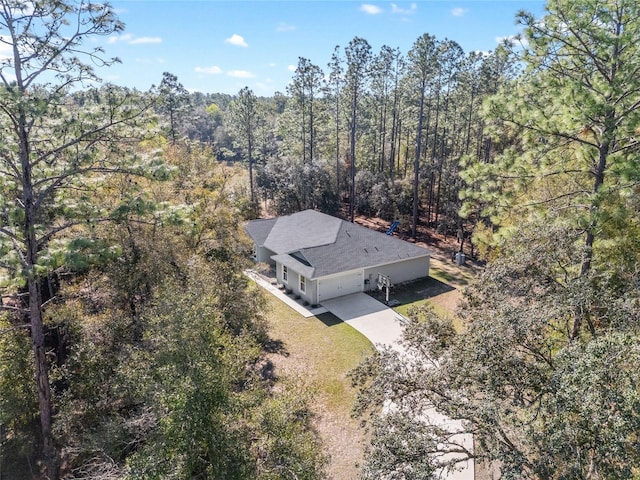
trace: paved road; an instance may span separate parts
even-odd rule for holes
[[[402,353],[406,353],[399,341],[402,335],[403,325],[406,319],[387,306],[364,293],[358,293],[337,298],[323,302],[322,306],[367,337],[376,347],[389,346]],[[422,414],[423,419],[449,429],[452,433],[460,430],[460,423],[452,420],[440,414],[434,409],[430,409]],[[474,480],[474,461],[467,461],[467,465],[464,469],[452,472],[440,472],[439,478],[449,480]],[[473,449],[473,439],[471,435],[458,435],[451,439],[462,443],[469,449]],[[387,408],[393,408],[392,404]]]

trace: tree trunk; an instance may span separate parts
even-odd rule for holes
[[[386,94],[383,101],[383,105],[381,115],[380,148],[381,148],[379,162],[379,170],[382,174],[385,169],[385,151],[386,139],[387,131],[386,133],[387,119],[387,101]]]
[[[419,162],[421,154],[422,132],[424,108],[425,87],[424,82],[421,86],[421,93],[419,106],[417,131],[416,140],[416,145],[414,163],[413,201],[412,224],[412,236],[415,240],[417,236],[418,205],[419,199],[418,191],[419,183]]]
[[[403,179],[407,177],[408,162],[409,152],[410,136],[410,132],[408,128],[407,130],[406,139],[405,143],[404,162],[403,175]]]
[[[473,113],[473,108],[475,97],[475,88],[472,88],[471,92],[471,96],[469,104],[468,118],[466,132],[465,151],[465,155],[468,155],[469,153],[471,138],[472,119]]]
[[[606,141],[599,146],[598,162],[594,169],[594,182],[592,192],[595,196],[604,182],[607,161],[610,145],[609,141]],[[596,227],[596,219],[593,218],[585,235],[584,248],[584,252],[581,267],[581,277],[587,275],[591,269],[591,265],[593,256],[593,247],[595,239],[594,231]],[[583,317],[579,311],[574,314],[574,320],[571,339],[577,339],[579,335]],[[596,207],[592,204],[591,209]],[[604,132],[606,137],[608,132]]]
[[[38,401],[42,442],[42,455],[46,469],[45,478],[53,479],[58,478],[56,453],[54,447],[52,434],[51,401],[51,393],[49,381],[44,340],[44,328],[41,309],[41,295],[37,278],[29,278],[28,282],[29,298],[29,311],[32,341],[35,363],[35,374],[38,391]]]
[[[396,139],[400,134],[400,124],[401,120],[398,114],[398,77],[399,77],[397,69],[395,75],[394,91],[392,113],[392,126],[390,143],[389,166],[389,175],[393,183],[395,172]]]
[[[609,143],[607,142],[600,146],[598,162],[595,168],[594,175],[594,183],[592,191],[594,195],[598,192],[604,181],[607,160],[609,149]],[[593,254],[593,246],[595,238],[593,231],[595,227],[595,219],[593,219],[585,236],[585,250],[581,268],[581,276],[585,275],[590,271]],[[591,208],[595,208],[593,205]]]
[[[340,144],[339,134],[340,130],[339,115],[339,93],[336,89],[336,95],[335,118],[335,132],[336,150],[335,154],[336,168],[336,194],[340,197],[341,194],[340,189]]]
[[[250,192],[250,196],[252,207],[253,208],[255,201],[254,181],[253,178],[253,169],[252,148],[253,146],[251,138],[249,138],[248,143],[248,154],[249,172]],[[251,134],[249,132],[249,137]]]
[[[394,173],[395,167],[396,143],[396,139],[398,132],[397,117],[397,113],[394,106],[392,113],[392,124],[391,128],[390,149],[388,161],[389,176],[392,182],[394,181],[395,171]]]
[[[303,152],[302,150],[303,156],[303,163],[306,164],[307,162],[307,144],[306,127],[307,129],[306,122],[306,100],[304,96],[304,91],[303,93],[302,106],[301,111],[302,109],[302,123],[301,121],[302,129],[302,142]]]
[[[26,117],[23,113],[20,117],[19,133],[20,139],[20,157],[22,173],[22,200],[24,207],[25,217],[23,226],[25,242],[25,256],[23,263],[28,275],[27,282],[29,294],[29,316],[34,357],[35,374],[38,391],[38,400],[42,445],[42,456],[46,470],[45,477],[56,479],[58,475],[56,456],[52,437],[51,400],[51,392],[49,382],[44,339],[44,328],[42,316],[42,303],[39,285],[39,279],[35,270],[38,258],[38,245],[35,229],[35,201],[33,197],[33,186],[31,172],[32,166],[30,162],[29,143]]]
[[[350,178],[351,181],[350,186],[350,221],[354,223],[355,208],[354,204],[355,200],[355,181],[356,167],[355,163],[356,159],[355,157],[356,145],[356,127],[357,105],[357,89],[352,95],[350,134],[350,155],[351,159]]]
[[[314,140],[315,142],[314,135],[314,116],[313,107],[314,99],[313,95],[310,96],[309,115],[309,162],[312,163],[314,158]]]
[[[446,146],[447,130],[446,127],[443,131],[441,142],[441,151],[440,158],[438,164],[438,172],[436,192],[434,215],[434,225],[437,227],[438,222],[440,214],[440,210],[442,191],[442,176],[444,168],[447,153],[446,150]]]
[[[170,131],[172,143],[173,146],[176,142],[175,127],[174,112],[173,108],[171,108],[170,113],[170,127],[171,131]]]

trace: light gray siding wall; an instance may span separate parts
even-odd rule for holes
[[[364,278],[363,269],[359,269],[324,277],[318,279],[317,295],[318,295],[317,301],[321,303],[326,300],[337,297],[363,291]]]
[[[262,246],[258,246],[256,249],[256,261],[269,264],[273,266],[276,263],[270,257],[276,254],[272,251]]]
[[[372,290],[377,288],[377,277],[379,273],[389,276],[392,284],[397,284],[428,276],[429,274],[429,256],[413,259],[405,260],[389,264],[365,269],[364,279],[369,281],[365,286],[365,290]]]
[[[278,283],[284,285],[288,292],[290,289],[295,295],[299,295],[301,299],[306,301],[310,304],[313,305],[317,303],[317,282],[306,278],[305,285],[305,292],[300,291],[300,274],[288,267],[287,276],[287,280],[285,283],[283,276],[283,265],[279,263],[276,263],[276,274]]]
[[[317,280],[311,280],[307,279],[306,295],[305,298],[312,305],[316,305],[318,302],[317,295],[318,291]]]

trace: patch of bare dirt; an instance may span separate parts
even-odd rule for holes
[[[430,299],[431,302],[442,307],[451,312],[455,312],[458,306],[461,296],[461,292],[456,289],[431,298]]]

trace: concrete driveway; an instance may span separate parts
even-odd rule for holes
[[[336,298],[321,303],[323,307],[367,337],[378,349],[382,346],[389,346],[403,354],[407,353],[400,343],[405,318],[384,304],[364,293],[358,293]],[[466,434],[457,434],[462,429],[459,421],[452,420],[440,414],[435,409],[431,408],[423,412],[415,421],[426,421],[431,424],[436,424],[452,433],[451,441],[460,443],[468,449],[473,451],[473,436]],[[436,473],[435,478],[445,480],[474,480],[475,474],[474,462],[468,459],[458,470],[451,472],[443,470]],[[456,458],[456,454],[444,454],[444,457]],[[386,408],[395,408],[390,403]]]
[[[322,302],[322,306],[339,318],[360,332],[378,347],[383,346],[389,346],[399,351],[404,351],[399,343],[403,329],[403,323],[407,320],[396,312],[379,301],[364,293],[356,293]]]

